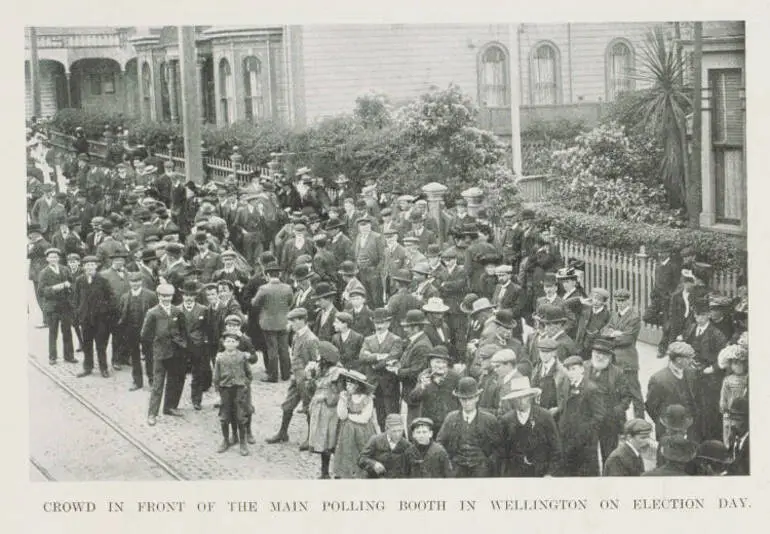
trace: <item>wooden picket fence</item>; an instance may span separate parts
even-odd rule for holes
[[[656,261],[645,253],[644,246],[636,255],[564,239],[554,239],[564,259],[573,258],[585,263],[583,285],[587,292],[593,287],[601,287],[612,293],[621,287],[630,291],[633,304],[643,317],[650,303],[650,294],[655,282]],[[711,285],[713,290],[727,296],[735,296],[737,292],[739,273],[734,271],[715,271]],[[648,343],[658,344],[661,336],[661,328],[644,322],[639,339]]]

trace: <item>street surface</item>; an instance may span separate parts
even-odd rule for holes
[[[264,370],[260,361],[254,368],[253,400],[255,407],[253,429],[257,444],[249,446],[252,455],[241,457],[236,446],[221,455],[216,452],[221,439],[217,411],[213,406],[219,396],[213,391],[204,395],[202,412],[194,411],[190,402],[189,375],[180,407],[184,417],[160,416],[155,427],[146,424],[149,387],[130,393],[131,371],[125,367],[105,379],[97,373],[85,378],[75,377],[82,369],[81,363],[64,363],[60,345],[58,365],[49,366],[47,351],[47,330],[35,328],[42,322],[30,283],[28,332],[29,356],[99,410],[112,423],[162,460],[186,480],[205,480],[314,479],[320,474],[320,455],[298,451],[298,446],[305,436],[305,416],[295,415],[289,431],[290,443],[267,445],[264,440],[277,431],[281,417],[280,405],[287,389],[287,383],[263,383]],[[29,363],[30,456],[56,481],[133,481],[174,480],[171,476],[151,459],[37,368]],[[657,360],[655,347],[639,342],[640,362],[640,379],[644,393],[650,375],[663,366],[665,360]],[[48,478],[30,462],[30,481],[44,481]],[[76,353],[76,358],[82,362],[82,353]]]

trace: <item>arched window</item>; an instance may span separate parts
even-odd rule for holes
[[[558,49],[552,43],[543,43],[536,46],[532,53],[531,64],[531,105],[549,105],[558,104],[560,99],[560,66]]]
[[[171,121],[171,116],[170,98],[169,85],[170,71],[171,65],[167,62],[161,62],[159,70],[160,74],[162,121]]]
[[[232,108],[231,102],[232,94],[232,75],[231,68],[227,59],[222,58],[219,63],[219,82],[220,104],[220,111],[223,123],[228,124],[232,122],[232,116],[231,118]]]
[[[607,95],[607,101],[614,101],[622,93],[634,90],[634,81],[633,77],[634,65],[634,59],[633,50],[630,44],[624,40],[613,40],[607,48],[606,59]]]
[[[141,77],[143,100],[142,104],[143,108],[142,114],[143,118],[150,119],[151,115],[152,82],[151,75],[151,70],[149,65],[147,62],[143,62],[141,72]]]
[[[504,49],[498,45],[490,45],[480,54],[479,71],[479,101],[481,106],[490,108],[510,106],[510,100],[508,64],[508,57]]]
[[[262,62],[255,56],[249,56],[243,59],[245,110],[246,120],[252,122],[265,116],[265,102],[263,84]]]

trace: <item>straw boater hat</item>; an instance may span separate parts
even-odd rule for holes
[[[525,376],[513,377],[510,382],[511,392],[505,395],[501,400],[507,400],[541,395],[542,391],[540,388],[532,387],[529,378]]]
[[[442,299],[438,297],[429,298],[426,304],[422,306],[422,310],[427,313],[444,313],[448,311],[449,307],[445,305]]]

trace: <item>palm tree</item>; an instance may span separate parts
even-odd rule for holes
[[[650,134],[663,148],[664,154],[660,168],[661,176],[666,187],[669,202],[672,208],[685,207],[686,191],[687,160],[686,118],[692,107],[691,89],[684,84],[685,62],[678,50],[678,44],[667,39],[661,26],[657,26],[648,33],[640,62],[640,67],[634,75],[641,85],[650,87],[639,92],[634,113],[636,126]]]

